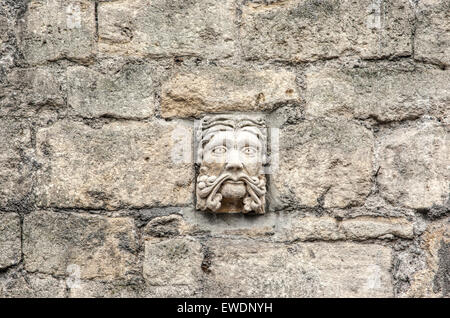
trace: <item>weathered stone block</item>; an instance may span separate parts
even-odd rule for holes
[[[50,275],[36,273],[30,274],[20,268],[18,269],[12,269],[0,276],[0,298],[62,298],[66,296],[66,284],[64,280],[55,278]]]
[[[305,115],[310,118],[319,117],[342,117],[364,119],[373,118],[382,122],[397,121],[417,118],[425,114],[431,115],[444,119],[449,117],[450,94],[447,83],[450,82],[450,73],[432,68],[418,67],[396,64],[381,64],[374,66],[362,66],[356,68],[332,67],[321,68],[311,67],[306,73]]]
[[[377,179],[381,195],[391,203],[415,209],[425,209],[430,208],[434,205],[448,207],[449,202],[449,187],[450,173],[448,167],[448,158],[450,158],[450,140],[445,128],[433,122],[426,122],[418,125],[396,129],[381,136],[377,142],[377,154],[379,170]]]
[[[270,111],[281,105],[291,103],[298,103],[299,97],[295,81],[295,74],[284,70],[277,71],[273,70],[253,71],[219,68],[208,68],[189,73],[179,73],[163,85],[162,92],[161,110],[164,117],[182,117],[197,116],[203,113],[211,113],[229,111]]]
[[[331,217],[323,216],[321,217],[296,217],[286,220],[278,225],[276,231],[275,240],[303,241],[314,240],[357,240],[378,239],[399,237],[412,239],[414,235],[412,223],[403,218],[364,217],[358,217],[339,221]]]
[[[48,68],[29,68],[27,69],[17,68],[9,72],[6,77],[7,83],[4,87],[3,96],[0,96],[0,115],[25,116],[33,116],[45,107],[55,107],[61,109],[65,103],[64,98],[64,94],[61,89],[61,82],[60,80],[63,76],[59,71]]]
[[[193,168],[192,161],[178,161],[177,152],[181,149],[182,154],[192,155],[192,128],[184,123],[159,121],[150,123],[124,122],[107,124],[96,130],[81,123],[62,121],[51,127],[39,130],[36,137],[38,148],[37,155],[43,166],[38,176],[38,206],[116,209],[129,206],[136,207],[183,205],[191,203],[193,199]],[[182,149],[177,138],[177,130],[182,132]]]
[[[216,1],[212,0],[203,0],[199,1],[193,0],[129,0],[125,1],[101,2],[98,7],[99,35],[99,48],[102,53],[157,57],[162,56],[200,56],[208,58],[225,58],[233,55],[235,31],[234,21],[235,17],[235,5],[233,0]]]
[[[300,62],[311,61],[347,55],[358,55],[362,57],[371,59],[392,56],[400,56],[411,55],[412,51],[411,38],[413,31],[414,14],[412,8],[407,0],[374,1],[370,0],[359,1],[315,0],[290,0],[265,3],[253,1],[248,3],[243,7],[241,32],[243,53],[247,59],[272,59],[285,61]]]
[[[152,71],[147,65],[139,64],[129,64],[115,74],[102,74],[84,67],[70,67],[67,74],[67,83],[69,87],[68,94],[68,104],[81,116],[90,118],[104,116],[124,118],[144,118],[152,116],[155,108],[153,82],[151,77]]]
[[[278,242],[323,240],[321,241],[350,240],[360,241],[374,239],[391,239],[397,237],[408,239],[414,238],[414,224],[405,218],[399,217],[378,217],[360,216],[342,219],[328,216],[305,216],[300,213],[292,212],[269,213],[256,217],[241,215],[234,215],[230,216],[224,215],[212,215],[183,207],[177,215],[156,218],[149,222],[144,229],[144,235],[156,237],[170,237],[199,234],[220,237],[226,236],[233,237],[262,238],[269,241]]]
[[[189,237],[184,238],[178,238],[163,240],[153,239],[145,242],[145,256],[143,270],[144,277],[148,285],[153,286],[173,286],[178,285],[187,286],[191,289],[199,288],[202,272],[202,267],[203,256],[201,243]]]
[[[172,215],[157,217],[151,220],[144,228],[143,233],[145,236],[156,237],[172,237],[176,236],[183,235],[195,232],[195,226],[191,225],[184,221],[183,217],[176,214],[172,214]]]
[[[28,211],[33,201],[32,193],[32,168],[31,163],[32,153],[30,149],[32,145],[30,125],[24,121],[8,118],[0,118],[0,208],[4,210],[19,211]]]
[[[132,284],[128,281],[116,281],[107,282],[103,281],[87,280],[81,280],[79,284],[69,289],[68,297],[71,298],[135,298],[139,297],[139,293],[140,289],[137,284]]]
[[[345,235],[346,239],[360,240],[378,238],[391,238],[396,237],[412,239],[414,236],[414,228],[412,223],[402,218],[387,218],[379,217],[375,218],[365,217],[359,217],[352,219],[344,220],[340,225],[340,229]]]
[[[21,231],[20,218],[18,214],[12,213],[0,213],[0,269],[19,263],[21,256]]]
[[[312,207],[322,205],[327,208],[352,206],[361,205],[370,191],[372,176],[373,134],[365,128],[354,123],[345,121],[334,121],[316,120],[314,121],[305,121],[296,125],[287,126],[280,131],[280,146],[279,152],[280,160],[279,169],[271,176],[272,196],[272,207],[275,208],[290,203],[295,206]]]
[[[406,280],[409,284],[409,288],[397,295],[403,297],[425,297],[429,298],[440,297],[450,297],[450,219],[448,217],[440,221],[428,224],[421,238],[420,250],[412,254],[406,251],[401,253],[398,257],[396,278]],[[424,261],[418,269],[411,266],[416,255],[414,254],[419,254],[424,256]]]
[[[444,66],[450,66],[450,3],[445,0],[420,0],[417,5],[417,19],[415,37],[415,46],[414,55],[415,59],[422,60]]]
[[[63,213],[39,211],[25,216],[23,234],[23,248],[25,269],[29,272],[34,272],[62,276],[67,276],[71,274],[69,266],[74,265],[79,267],[80,279],[122,279],[136,271],[138,240],[133,218],[110,218],[99,216],[71,213]]]
[[[204,297],[387,297],[392,296],[392,285],[389,271],[391,266],[391,252],[389,248],[374,244],[332,243],[308,243],[289,245],[240,240],[215,239],[208,243],[209,250],[212,255],[210,268],[209,279],[205,280]]]
[[[69,0],[32,0],[29,4],[22,22],[19,45],[27,62],[33,65],[64,58],[81,61],[86,61],[93,55],[95,48],[96,27],[94,2],[86,0],[73,1]]]

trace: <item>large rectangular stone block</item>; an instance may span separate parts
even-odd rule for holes
[[[284,104],[300,102],[295,80],[295,74],[284,70],[273,70],[251,71],[239,69],[213,67],[200,69],[194,72],[177,74],[162,86],[161,112],[164,117],[184,117],[197,116],[203,113],[209,113],[231,111],[270,111]]]
[[[372,180],[373,136],[371,132],[362,126],[348,121],[311,120],[295,125],[286,126],[280,130],[279,167],[271,177],[271,204],[272,208],[282,207],[289,203],[291,206],[308,207],[322,206],[328,208],[353,206],[362,205],[370,192]]]
[[[95,51],[96,40],[95,1],[83,0],[33,0],[29,3],[23,19],[21,22],[21,29],[19,46],[27,62],[33,65],[40,64],[50,61],[66,58],[81,61],[87,61],[92,56]]]
[[[375,217],[361,216],[341,219],[329,216],[304,216],[301,211],[291,211],[275,213],[268,213],[255,218],[245,215],[214,215],[199,212],[189,208],[180,208],[178,214],[153,218],[144,228],[143,233],[144,237],[158,238],[163,237],[169,238],[190,235],[207,235],[218,237],[222,236],[261,239],[276,242],[291,242],[320,240],[321,241],[335,241],[348,240],[361,241],[375,239],[391,239],[398,237],[411,240],[414,236],[414,223],[402,217]]]
[[[286,241],[300,241],[323,240],[329,241],[338,240],[351,240],[360,241],[372,239],[391,239],[396,237],[412,239],[414,235],[413,227],[412,223],[403,218],[364,217],[351,218],[342,220],[327,216],[317,217],[308,217],[293,217],[278,224],[275,235],[275,240]]]
[[[19,263],[21,256],[21,224],[19,215],[15,213],[0,213],[0,269]]]
[[[396,270],[393,276],[400,282],[405,282],[407,287],[399,293],[399,296],[404,297],[437,298],[441,297],[448,298],[450,295],[450,282],[449,278],[450,258],[450,217],[448,217],[436,222],[430,222],[421,236],[420,245],[422,253],[420,254],[422,263],[417,261],[417,250],[409,250],[401,251],[396,257]]]
[[[65,94],[61,88],[64,84],[63,77],[64,79],[63,71],[57,68],[45,67],[33,67],[31,68],[13,68],[6,76],[4,86],[0,84],[0,88],[4,90],[0,94],[0,115],[9,116],[16,116],[31,117],[43,111],[46,107],[60,110],[64,108],[65,100]]]
[[[35,273],[32,274],[28,273],[21,268],[17,269],[12,269],[1,275],[0,280],[0,298],[63,298],[67,296],[66,288],[67,288],[65,280],[56,278],[50,275]]]
[[[384,1],[370,0],[356,1],[346,0],[342,1],[334,0],[288,0],[286,1],[250,1],[243,7],[241,33],[243,54],[248,59],[270,59],[295,62],[301,62],[332,58],[347,55],[358,55],[364,58],[374,59],[390,56],[406,56],[412,54],[412,46],[411,39],[413,32],[414,13],[408,0],[390,0]]]
[[[445,67],[450,65],[450,2],[447,0],[422,0],[417,3],[417,19],[414,46],[415,44],[414,56],[416,59],[437,64]]]
[[[381,195],[392,204],[415,209],[428,209],[435,206],[450,210],[450,172],[449,168],[450,148],[450,141],[448,131],[442,126],[433,122],[424,122],[413,126],[403,127],[380,135],[377,141],[376,155],[379,168],[377,179]]]
[[[450,79],[450,72],[428,67],[415,67],[411,64],[393,63],[378,63],[374,65],[354,65],[358,67],[343,66],[329,67],[311,67],[305,72],[306,100],[305,113],[307,117],[338,117],[364,119],[373,118],[381,122],[398,121],[417,118],[423,115],[431,115],[444,120],[450,116],[450,93],[448,86]]]
[[[203,272],[201,267],[203,259],[202,246],[197,240],[188,237],[163,240],[159,239],[149,240],[145,242],[145,256],[143,270],[144,277],[148,285],[153,286],[187,286],[192,290],[199,289]]]
[[[90,118],[104,116],[124,118],[144,118],[153,116],[155,106],[154,97],[154,92],[151,68],[145,64],[128,64],[114,74],[105,74],[83,67],[77,66],[69,68],[67,73],[68,97],[67,101],[69,106],[73,107],[77,114]]]
[[[134,121],[107,124],[97,129],[77,122],[61,121],[48,128],[39,130],[36,137],[37,143],[37,158],[44,165],[38,175],[38,205],[44,207],[107,209],[116,209],[130,207],[140,208],[154,206],[186,205],[193,201],[193,184],[194,171],[191,157],[183,159],[183,155],[192,156],[192,129],[190,125],[175,121],[167,123],[163,121],[144,123]]]
[[[32,136],[30,124],[24,121],[6,117],[0,119],[0,209],[11,211],[25,211],[29,210],[33,202],[32,188],[33,184],[32,149]]]
[[[208,242],[209,251],[212,255],[208,278],[205,282],[204,297],[392,297],[393,289],[390,275],[391,261],[391,250],[387,247],[375,244],[333,243],[306,243],[289,245],[258,242],[245,240],[236,240],[216,239]]]
[[[139,270],[136,266],[137,260],[138,239],[133,219],[129,218],[109,218],[100,216],[72,213],[64,213],[40,211],[25,216],[23,234],[23,248],[25,269],[29,272],[36,272],[60,276],[67,276],[72,275],[73,279],[124,279]]]
[[[158,57],[163,56],[201,56],[207,58],[223,58],[232,56],[234,52],[235,24],[235,5],[233,0],[216,1],[212,0],[125,0],[109,2],[100,2],[98,8],[99,36],[99,48],[101,52],[108,54],[115,54]]]

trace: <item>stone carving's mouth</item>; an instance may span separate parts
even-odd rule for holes
[[[241,185],[245,184],[247,189],[248,195],[244,200],[244,207],[247,212],[254,210],[258,212],[262,209],[263,204],[260,197],[264,195],[266,191],[265,186],[265,179],[262,183],[258,177],[251,177],[244,174],[237,176],[233,176],[226,172],[218,177],[214,176],[201,176],[198,180],[198,194],[200,198],[205,198],[207,207],[214,211],[215,211],[221,207],[222,194],[218,191],[224,183],[235,185]]]
[[[230,179],[225,181],[222,183],[234,184],[238,185],[239,184],[244,184],[244,181],[240,181],[240,180],[237,181],[231,180]]]

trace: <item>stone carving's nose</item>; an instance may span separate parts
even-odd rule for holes
[[[231,171],[237,171],[242,169],[243,167],[242,163],[240,159],[239,152],[236,150],[232,150],[229,154],[227,158],[226,167],[225,165],[226,170]]]

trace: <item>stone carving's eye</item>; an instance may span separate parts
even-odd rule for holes
[[[221,155],[226,153],[227,151],[226,147],[222,146],[218,146],[212,149],[212,153],[216,155]]]
[[[256,155],[257,151],[258,150],[252,147],[247,146],[243,148],[241,149],[243,150],[241,150],[244,154],[248,156],[252,156]]]

